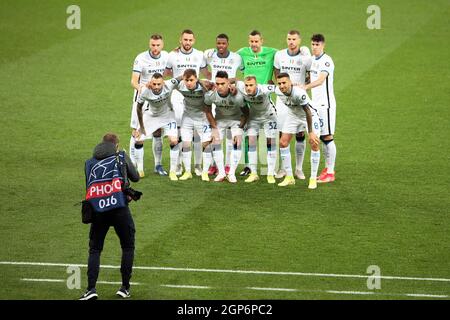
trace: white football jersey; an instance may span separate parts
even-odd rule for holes
[[[150,111],[149,115],[153,117],[164,115],[173,110],[170,99],[172,91],[177,87],[179,83],[178,80],[173,78],[174,79],[164,81],[164,85],[160,93],[156,94],[150,89],[146,87],[143,88],[137,100],[138,104],[144,104],[145,102],[149,102],[145,104],[146,109],[143,111]]]
[[[208,91],[197,81],[197,87],[193,90],[188,89],[183,81],[181,81],[177,89],[184,97],[183,101],[184,105],[184,114],[188,115],[191,118],[195,120],[201,120],[205,119],[205,114],[203,110],[205,105],[205,93]]]
[[[204,53],[207,65],[209,65],[211,69],[211,81],[215,81],[215,77],[218,71],[226,71],[229,78],[235,78],[237,70],[239,69],[242,63],[242,59],[240,55],[236,53],[229,51],[228,56],[224,58],[218,57],[216,49],[207,49]]]
[[[334,64],[332,58],[324,53],[318,57],[313,57],[311,69],[310,73],[311,81],[312,82],[317,80],[321,72],[326,72],[328,75],[325,81],[321,85],[311,89],[311,93],[315,106],[319,107],[323,107],[332,108],[336,107],[336,100],[335,100],[333,83],[334,75]]]
[[[186,69],[192,69],[196,70],[198,78],[199,76],[200,69],[206,67],[206,61],[204,57],[203,52],[193,48],[191,52],[187,54],[182,52],[181,50],[173,51],[168,54],[168,59],[167,63],[166,68],[171,69],[173,73],[173,77],[176,78],[181,77]]]
[[[140,73],[139,84],[145,84],[150,80],[154,73],[158,73],[163,74],[165,70],[168,58],[168,53],[165,51],[161,51],[159,58],[153,58],[148,50],[147,51],[140,53],[136,58],[134,62],[133,68],[133,72]]]
[[[234,96],[230,93],[224,97],[220,96],[218,92],[215,90],[213,91],[208,91],[205,96],[205,104],[208,106],[212,106],[212,104],[215,104],[215,110],[216,116],[214,117],[218,120],[224,119],[235,120],[239,121],[241,116],[242,112],[240,108],[244,107],[244,99],[241,93],[239,92]]]
[[[274,59],[274,67],[280,71],[280,73],[288,73],[293,84],[305,84],[306,71],[309,71],[311,67],[311,57],[309,54],[309,50],[300,50],[298,54],[293,56],[289,55],[288,49],[284,49],[276,52]]]
[[[306,119],[306,114],[304,110],[303,111],[303,106],[310,104],[311,106],[311,102],[308,96],[306,91],[297,86],[293,86],[290,94],[288,95],[283,94],[277,86],[275,92],[279,98],[288,108],[292,113],[302,119]],[[312,112],[315,112],[313,108]]]
[[[244,99],[248,106],[250,111],[250,118],[253,120],[265,120],[270,116],[274,114],[275,110],[273,103],[271,99],[271,93],[274,93],[276,89],[276,85],[264,85],[258,84],[256,94],[252,96],[246,93],[245,88],[245,83],[239,80],[236,85],[239,92],[243,95]]]

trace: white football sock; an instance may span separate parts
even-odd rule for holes
[[[211,164],[212,160],[212,154],[210,146],[208,146],[203,152],[203,168],[202,173],[207,173]]]
[[[315,151],[311,150],[311,178],[317,178],[317,174],[319,166],[320,160],[320,151]]]
[[[301,141],[296,141],[296,170],[300,170],[302,171],[303,164],[305,151],[305,140]]]
[[[230,130],[225,130],[227,131],[226,146],[226,150],[225,165],[230,165],[231,163],[231,156],[233,149],[233,141],[232,139]]]
[[[163,147],[162,138],[160,137],[153,137],[152,147],[154,158],[155,163],[155,167],[159,165],[161,165],[162,157],[162,145]]]
[[[172,172],[176,172],[178,163],[179,163],[179,157],[180,151],[179,144],[180,146],[179,142],[178,144],[170,148],[170,171]]]
[[[183,151],[182,154],[183,162],[185,170],[185,172],[191,172],[191,166],[192,150],[191,152],[190,149],[187,151]]]
[[[275,169],[277,157],[277,151],[275,150],[271,151],[268,151],[267,154],[267,164],[268,170],[267,174],[270,175],[275,175]]]
[[[201,166],[202,162],[202,145],[198,134],[195,130],[193,140],[194,158],[194,165],[197,166]]]
[[[225,175],[224,162],[224,157],[221,145],[217,144],[218,145],[213,145],[213,154],[214,160],[218,169],[220,175]]]
[[[129,147],[130,158],[134,166],[138,166],[137,165],[135,157],[135,138],[132,136],[131,135]]]
[[[292,176],[292,170],[291,157],[290,148],[289,146],[285,148],[280,148],[280,155],[281,159],[282,167],[286,172],[287,177],[288,176]]]
[[[137,149],[135,145],[135,156],[137,168],[138,171],[144,171],[144,147],[145,146],[141,145],[142,147]]]
[[[256,174],[257,174],[257,169],[258,157],[256,145],[254,146],[249,146],[248,153],[249,166],[251,170],[251,173]]]
[[[325,158],[326,156],[326,161],[327,173],[331,173],[330,174],[334,173],[335,162],[336,156],[336,148],[334,140],[325,145],[326,153]]]
[[[239,160],[240,162],[242,152],[241,147],[236,148],[238,149],[233,149],[232,156],[232,162],[230,168],[229,175],[235,175],[236,169],[239,164]]]

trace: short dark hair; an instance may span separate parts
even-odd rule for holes
[[[261,38],[262,36],[261,32],[257,31],[258,30],[254,30],[250,32],[249,36],[254,36],[259,35]]]
[[[283,78],[288,77],[286,78],[290,78],[290,77],[288,73],[279,73],[277,77],[277,79]]]
[[[152,34],[150,37],[150,39],[155,40],[163,40],[163,39],[162,35],[158,34]]]
[[[229,38],[226,34],[222,33],[220,34],[215,38],[218,39],[227,39],[225,40],[229,41]]]
[[[103,142],[109,142],[115,144],[113,145],[118,145],[119,141],[119,140],[118,136],[115,133],[109,132],[103,136]]]
[[[228,73],[225,71],[218,71],[216,74],[216,78],[223,78],[228,79]]]
[[[184,29],[181,34],[181,35],[185,34],[189,34],[194,35],[194,32],[190,29]]]
[[[291,30],[287,33],[290,35],[298,35],[300,38],[300,32],[298,30],[292,29],[294,30]]]
[[[157,72],[152,75],[152,79],[158,79],[163,78],[162,74]]]
[[[195,76],[197,79],[197,73],[195,69],[186,69],[183,74],[183,77],[186,78],[190,78],[191,76]]]
[[[311,41],[316,42],[325,42],[325,37],[321,34],[313,34],[312,38],[311,36]]]

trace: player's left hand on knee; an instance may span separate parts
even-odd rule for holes
[[[312,133],[309,133],[309,142],[312,148],[313,147],[318,147],[320,142],[319,138],[314,132],[310,132]]]

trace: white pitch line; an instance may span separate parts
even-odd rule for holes
[[[275,275],[298,276],[323,277],[344,278],[361,278],[365,279],[369,277],[390,280],[404,280],[419,281],[442,282],[450,282],[450,279],[446,278],[415,277],[397,276],[381,276],[363,275],[341,274],[312,273],[298,272],[287,272],[265,271],[240,270],[218,269],[187,268],[163,267],[133,266],[133,269],[140,270],[174,271],[189,272],[198,272],[221,273],[253,274],[264,275]],[[66,267],[70,266],[87,267],[87,265],[83,264],[55,263],[33,262],[20,262],[0,261],[0,265],[18,265],[41,266],[53,266]],[[119,269],[121,266],[101,265],[101,268],[114,269]]]
[[[424,294],[406,294],[406,296],[415,297],[422,297],[439,298],[446,298],[449,296],[445,295],[440,295]]]
[[[20,281],[35,282],[64,282],[67,280],[59,279],[35,279],[27,278],[23,278],[19,280],[22,280]]]
[[[280,288],[273,288],[255,287],[246,287],[246,289],[262,291],[277,291],[290,292],[294,292],[298,291],[298,289]]]
[[[204,286],[186,285],[177,285],[163,284],[162,287],[176,288],[191,289],[210,289],[213,288],[208,286]]]
[[[368,292],[352,291],[342,291],[328,290],[324,292],[335,294],[343,294],[360,295],[372,295],[376,293],[372,292]]]
[[[26,278],[22,278],[21,281],[32,282],[66,282],[66,280],[64,279],[42,279]],[[101,281],[97,281],[98,284],[103,284],[120,285],[123,283],[121,282],[117,282]],[[130,282],[130,285],[141,285],[141,283],[138,283]]]
[[[448,295],[422,294],[387,293],[375,292],[348,291],[326,290],[304,290],[288,288],[281,288],[259,287],[247,287],[245,288],[237,288],[240,289],[246,289],[260,291],[267,291],[290,292],[313,293],[328,293],[333,294],[364,295],[394,296],[420,297],[429,298],[448,298]],[[214,287],[208,286],[186,285],[180,285],[162,284],[161,287],[175,288],[186,289],[214,289]],[[59,283],[67,281],[63,279],[42,279],[22,278],[21,281],[38,282],[57,282]],[[120,285],[121,282],[98,281],[97,283],[103,284]],[[130,285],[146,285],[142,283],[135,283],[131,282]],[[216,289],[221,289],[217,287]]]

